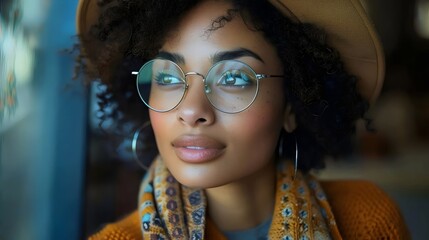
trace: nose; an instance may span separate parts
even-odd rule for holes
[[[210,103],[205,95],[204,90],[204,83],[203,79],[201,75],[188,75],[187,79],[189,86],[183,100],[182,101],[177,108],[177,114],[178,120],[184,124],[193,127],[200,126],[208,126],[214,123],[215,119],[215,114],[214,109]]]

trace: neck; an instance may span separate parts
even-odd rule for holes
[[[208,201],[208,206],[209,216],[221,231],[232,231],[249,229],[260,224],[271,216],[274,208],[275,192],[275,183],[276,176],[274,162],[272,162],[259,171],[252,175],[229,184],[214,188],[206,189],[206,193]]]

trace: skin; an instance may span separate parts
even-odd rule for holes
[[[277,142],[282,128],[289,130],[294,129],[294,117],[285,100],[281,78],[268,78],[261,81],[259,94],[252,106],[243,112],[232,114],[224,113],[214,109],[204,94],[203,82],[201,76],[191,76],[186,79],[190,85],[184,100],[174,110],[164,113],[150,111],[150,117],[160,155],[167,167],[179,182],[187,186],[206,189],[209,207],[209,216],[222,231],[241,230],[256,226],[271,216],[274,206],[275,184],[275,169],[274,162]],[[169,36],[160,51],[183,56],[184,62],[178,63],[185,72],[197,72],[205,75],[212,64],[212,56],[220,52],[244,48],[256,53],[261,59],[250,56],[243,56],[236,59],[247,63],[258,73],[282,75],[282,64],[274,47],[265,39],[261,33],[249,30],[239,15],[223,27],[213,32],[209,35],[205,34],[213,19],[225,14],[232,6],[226,1],[204,1],[188,13]],[[177,137],[190,135],[206,137],[223,145],[220,155],[209,161],[190,163],[182,160],[176,153],[173,142]]]

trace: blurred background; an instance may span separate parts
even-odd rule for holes
[[[115,220],[136,208],[138,188],[143,171],[133,160],[130,150],[131,136],[124,136],[118,145],[98,128],[96,94],[104,87],[95,85],[85,86],[78,80],[73,80],[74,58],[69,52],[76,42],[75,31],[75,15],[77,0],[0,0],[0,239],[13,240],[83,239],[107,223]],[[314,173],[321,178],[353,178],[368,179],[377,183],[397,202],[401,209],[414,239],[426,239],[429,234],[429,126],[429,0],[369,0],[366,6],[373,19],[385,48],[387,67],[385,84],[378,103],[372,108],[370,115],[374,120],[375,133],[360,131],[357,140],[359,153],[346,161],[328,161],[326,170]]]

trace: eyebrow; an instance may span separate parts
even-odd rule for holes
[[[216,63],[220,61],[226,60],[230,60],[235,59],[242,57],[252,57],[264,63],[263,59],[257,54],[254,52],[248,49],[244,48],[239,48],[234,50],[228,51],[223,51],[215,53],[211,58],[213,63]]]
[[[164,59],[172,61],[178,64],[185,64],[185,60],[183,56],[183,55],[176,53],[172,53],[164,51],[160,51],[155,58],[158,59]]]
[[[251,57],[256,59],[262,62],[263,63],[265,63],[261,57],[259,55],[252,51],[248,49],[244,48],[239,48],[234,50],[224,51],[218,52],[216,53],[210,57],[212,61],[213,64],[224,60],[231,60],[236,59],[242,57]],[[155,58],[158,59],[164,59],[172,61],[178,64],[185,64],[185,60],[183,55],[176,53],[172,53],[164,51],[160,51]]]

